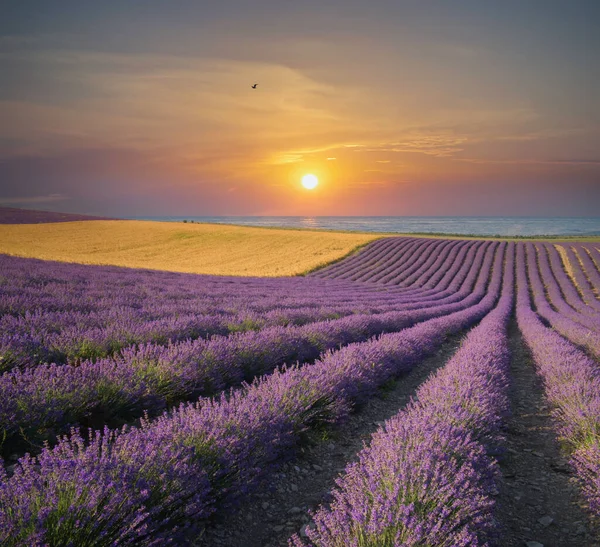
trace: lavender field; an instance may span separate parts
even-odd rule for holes
[[[386,237],[367,244],[359,253],[302,277],[270,278],[211,276],[60,263],[0,255],[0,546],[198,545],[326,547],[523,545],[527,540],[549,545],[597,545],[600,518],[600,243],[522,242]],[[521,417],[533,412],[534,403],[515,399],[517,387],[527,375],[538,395],[544,444],[537,446]],[[548,478],[531,480],[514,447],[538,459]],[[378,401],[385,401],[387,415],[365,421],[377,426],[370,432],[363,423]],[[343,432],[357,431],[356,450]]]

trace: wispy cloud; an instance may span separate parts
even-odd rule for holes
[[[432,135],[419,135],[415,136],[410,136],[405,139],[393,142],[364,145],[352,145],[353,152],[370,152],[393,153],[418,153],[442,157],[450,157],[463,150],[463,145],[469,141],[468,137],[458,136]]]
[[[521,165],[600,165],[600,160],[590,159],[507,159],[497,159],[475,158],[454,158],[455,161],[477,164],[498,164]]]
[[[586,127],[572,127],[574,128],[552,129],[544,129],[536,131],[527,131],[522,133],[493,136],[489,137],[489,140],[506,141],[528,142],[537,141],[582,135],[583,135],[590,131],[590,128]]]
[[[282,153],[284,154],[279,154],[269,161],[268,163],[275,165],[280,165],[285,164],[296,163],[304,161],[304,156],[300,153]]]
[[[353,189],[363,189],[379,187],[379,188],[388,187],[391,183],[387,180],[376,179],[374,180],[367,179],[365,180],[359,180],[347,183],[347,187]]]

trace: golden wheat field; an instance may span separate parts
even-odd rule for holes
[[[380,235],[256,228],[213,224],[192,224],[144,221],[125,220],[121,221],[86,221],[38,224],[0,225],[0,253],[24,257],[88,264],[121,266],[203,274],[249,276],[282,276],[297,275],[343,257]]]

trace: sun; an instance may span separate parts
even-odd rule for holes
[[[315,175],[311,174],[307,174],[302,177],[302,186],[307,189],[311,190],[315,188],[318,184],[318,179]]]

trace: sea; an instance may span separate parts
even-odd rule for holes
[[[139,219],[179,222],[188,221],[207,223],[230,224],[246,226],[313,229],[343,231],[372,232],[413,234],[428,234],[494,236],[581,236],[600,236],[600,217],[556,217],[552,218],[538,217],[483,217],[437,216],[422,217],[398,216],[168,216],[155,216],[153,217],[135,217]]]

